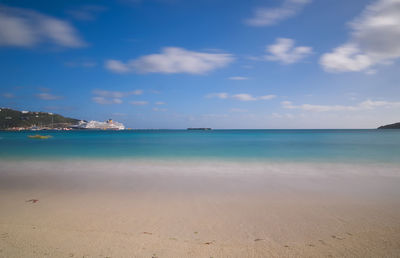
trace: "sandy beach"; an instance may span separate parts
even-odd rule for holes
[[[1,161],[0,180],[0,257],[398,257],[400,253],[400,211],[399,166],[314,163],[261,163],[174,161],[76,161]]]

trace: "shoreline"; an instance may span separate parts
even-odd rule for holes
[[[26,159],[21,157],[17,159],[0,159],[0,164],[3,168],[0,172],[12,169],[17,170],[24,167],[31,169],[38,167],[41,169],[57,172],[50,168],[55,167],[66,169],[93,170],[99,170],[104,172],[113,167],[116,167],[125,171],[131,171],[138,172],[138,169],[146,169],[147,173],[157,172],[165,170],[169,168],[179,168],[179,171],[186,174],[190,170],[198,171],[205,175],[210,174],[211,171],[215,174],[224,173],[230,169],[231,174],[239,174],[250,175],[254,174],[275,175],[324,176],[330,175],[355,176],[377,176],[400,177],[400,163],[366,162],[326,161],[320,160],[316,161],[300,160],[275,160],[245,159],[241,160],[235,159],[226,159],[186,158],[182,159],[172,158],[112,158],[105,159],[99,158],[76,158]]]

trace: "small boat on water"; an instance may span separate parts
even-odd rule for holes
[[[187,130],[211,130],[211,128],[187,128]]]
[[[45,135],[28,135],[29,138],[34,139],[48,139],[52,137],[53,136]]]

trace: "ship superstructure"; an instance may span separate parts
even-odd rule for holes
[[[80,121],[78,125],[76,125],[76,128],[79,129],[83,129],[102,130],[124,130],[125,128],[125,126],[121,123],[112,120],[112,119],[106,120],[108,121],[103,122],[92,120],[88,122],[84,121]]]

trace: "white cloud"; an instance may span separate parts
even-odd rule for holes
[[[74,27],[67,22],[29,9],[16,8],[0,5],[0,46],[31,47],[46,41],[64,47],[81,47],[85,45],[85,43],[79,36]]]
[[[282,114],[278,113],[272,113],[270,117],[276,119],[293,119],[295,116],[293,114],[289,113]],[[298,116],[303,117],[304,117],[304,114],[301,114]]]
[[[269,100],[277,97],[275,96],[277,95],[267,95],[261,96],[255,97],[257,96],[252,96],[251,94],[243,93],[238,94],[230,95],[227,93],[212,93],[205,96],[208,98],[217,98],[224,99],[231,98],[242,101],[248,101],[265,100]]]
[[[143,94],[143,91],[141,90],[137,90],[126,92],[116,91],[98,90],[94,90],[92,93],[95,95],[108,98],[120,98],[132,95],[139,95]]]
[[[85,21],[91,21],[95,20],[100,13],[104,12],[107,8],[103,6],[97,5],[84,5],[80,7],[66,11],[70,15],[75,19]]]
[[[276,61],[280,62],[284,64],[291,64],[297,62],[306,57],[312,53],[312,48],[305,46],[295,46],[295,41],[291,39],[287,38],[277,38],[275,44],[269,45],[266,48],[266,52],[270,54],[265,56],[265,59],[271,61]]]
[[[38,94],[35,95],[40,99],[45,100],[56,100],[61,98],[63,97],[55,95],[48,93],[40,93]]]
[[[377,101],[369,100],[361,102],[356,105],[316,105],[310,104],[294,105],[289,101],[285,101],[281,102],[282,106],[287,109],[298,109],[308,111],[320,112],[341,111],[350,111],[371,110],[379,107],[388,108],[400,108],[400,102]]]
[[[108,98],[97,96],[98,97],[93,97],[92,99],[95,103],[104,105],[107,104],[121,104],[123,101],[119,98]]]
[[[229,111],[233,112],[244,113],[248,111],[249,110],[238,108],[233,108]]]
[[[227,79],[232,80],[248,80],[249,78],[248,77],[238,76],[234,76],[230,77]]]
[[[377,70],[375,69],[368,69],[370,70],[366,70],[365,73],[368,75],[373,75],[377,73]]]
[[[92,93],[96,96],[91,99],[96,103],[99,104],[119,104],[123,103],[122,97],[123,98],[132,95],[140,95],[144,92],[141,90],[135,90],[127,92],[116,91],[98,90],[93,90]]]
[[[277,97],[275,96],[277,95],[266,95],[258,97],[259,100],[269,100]]]
[[[169,74],[178,73],[201,74],[223,67],[234,61],[234,57],[230,54],[197,52],[191,51],[176,47],[167,47],[162,49],[161,53],[148,55],[137,58],[124,63],[118,60],[110,60],[106,61],[105,67],[113,72],[122,73],[130,72],[145,73],[162,73]]]
[[[121,113],[117,112],[112,114],[114,116],[124,116],[128,115],[125,113]]]
[[[130,94],[133,95],[139,95],[143,94],[143,90],[133,90],[135,91],[131,91]]]
[[[297,14],[303,9],[305,5],[309,4],[312,0],[284,0],[280,7],[272,8],[258,8],[256,9],[252,18],[246,20],[246,24],[253,26],[269,26],[274,25],[284,20],[291,18]]]
[[[154,103],[157,105],[164,105],[167,103],[160,101]]]
[[[373,109],[377,107],[394,108],[400,107],[400,102],[395,102],[381,101],[377,101],[367,100],[365,101],[360,103],[359,106],[364,109]]]
[[[154,106],[153,111],[160,112],[164,112],[168,110],[164,108],[159,108],[155,107]]]
[[[97,63],[92,61],[81,61],[73,62],[75,61],[71,61],[69,62],[65,62],[64,64],[69,67],[76,67],[91,68],[97,66]]]
[[[146,105],[149,103],[146,101],[131,101],[130,104],[135,105],[140,105],[138,106],[142,105]]]
[[[379,64],[387,64],[393,62],[393,60],[400,58],[400,30],[400,0],[379,0],[374,3],[367,6],[360,16],[350,23],[351,33],[351,37],[348,42],[336,48],[330,53],[325,54],[320,58],[320,63],[327,72],[349,72],[364,71],[370,74],[375,72],[375,69],[370,69]]]
[[[12,93],[5,93],[1,94],[2,97],[10,99],[10,98],[14,98],[16,96]]]
[[[202,118],[211,119],[217,119],[226,118],[229,116],[226,114],[202,114],[201,116]]]
[[[252,94],[241,93],[243,94],[237,94],[230,96],[233,98],[242,101],[248,101],[265,100],[269,100],[277,97],[275,96],[277,95],[268,95],[260,96],[256,97],[251,95]]]
[[[240,94],[236,94],[231,96],[232,98],[242,101],[253,101],[257,100],[257,98],[252,96],[253,95],[249,94],[242,93]]]
[[[283,115],[282,115],[278,113],[273,113],[270,115],[274,118],[283,118]]]
[[[369,67],[374,63],[369,56],[361,52],[361,51],[356,45],[352,44],[346,44],[334,49],[333,52],[324,54],[320,59],[320,63],[326,71],[331,72],[336,72],[359,71],[364,70]]]
[[[107,69],[112,71],[116,73],[126,73],[130,71],[130,68],[126,65],[120,61],[116,60],[107,60],[105,64],[105,66]]]
[[[205,96],[208,98],[216,98],[225,99],[229,97],[228,93],[212,93]]]

